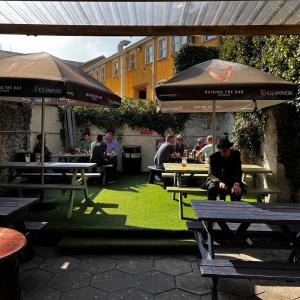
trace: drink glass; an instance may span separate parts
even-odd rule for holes
[[[28,154],[25,154],[25,162],[28,163],[30,162],[30,153],[26,153]]]
[[[182,167],[186,167],[187,165],[187,158],[186,157],[182,157],[182,162],[181,163]]]
[[[39,165],[41,164],[41,154],[40,153],[36,153],[35,156],[36,164]]]

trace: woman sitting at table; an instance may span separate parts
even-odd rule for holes
[[[179,155],[177,156],[182,157],[184,154],[184,150],[187,149],[183,142],[183,138],[182,135],[177,135],[175,141],[175,152]]]
[[[209,168],[207,185],[208,191],[208,200],[216,200],[218,193],[220,196],[220,200],[225,200],[226,195],[230,195],[232,201],[241,201],[241,195],[246,192],[244,183],[242,181],[242,172],[241,165],[240,152],[230,148],[234,145],[229,141],[227,134],[225,137],[221,138],[217,146],[217,148],[220,150],[210,156]]]
[[[97,163],[97,166],[102,166],[106,164],[108,164],[108,162],[106,158],[107,156],[107,146],[105,142],[103,140],[103,136],[102,134],[98,134],[96,140],[96,141],[91,144],[91,162],[96,163]]]

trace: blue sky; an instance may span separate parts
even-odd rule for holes
[[[119,37],[87,37],[79,36],[81,37],[58,36],[36,36],[38,37],[21,35],[0,35],[0,49],[3,50],[26,53],[37,52],[44,51],[63,59],[79,61],[84,62],[101,55],[109,56],[117,52],[117,46],[120,41],[125,39],[131,41],[132,43],[141,39],[143,37],[129,37],[125,36]]]

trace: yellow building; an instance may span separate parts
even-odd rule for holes
[[[107,58],[101,56],[85,63],[80,67],[85,71],[101,82],[121,97],[137,98],[154,100],[155,86],[165,81],[174,75],[174,54],[179,51],[181,45],[188,43],[197,45],[212,46],[216,46],[218,40],[213,36],[165,36],[163,37],[147,37],[131,45],[129,41],[124,40],[119,42],[118,52]]]

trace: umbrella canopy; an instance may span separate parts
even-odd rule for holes
[[[158,100],[158,110],[162,112],[211,112],[215,110],[217,112],[250,112],[256,109],[260,109],[287,101],[295,99],[297,94],[297,85],[254,68],[241,64],[220,60],[211,60],[196,65],[176,75],[164,83],[156,87],[156,93]]]
[[[0,92],[1,100],[24,102],[39,102],[42,97],[47,104],[73,105],[86,105],[115,107],[119,107],[121,99],[109,89],[92,77],[81,70],[65,63],[60,59],[45,52],[9,57],[0,59]]]
[[[85,73],[81,70],[63,62],[62,60],[45,52],[9,57],[0,59],[0,100],[30,103],[42,103],[41,129],[42,133],[41,162],[44,163],[44,149],[45,139],[44,141],[45,104],[68,105],[88,105],[97,106],[120,107],[121,98],[91,76]],[[43,175],[44,169],[42,169],[42,183],[44,183],[44,177]]]

